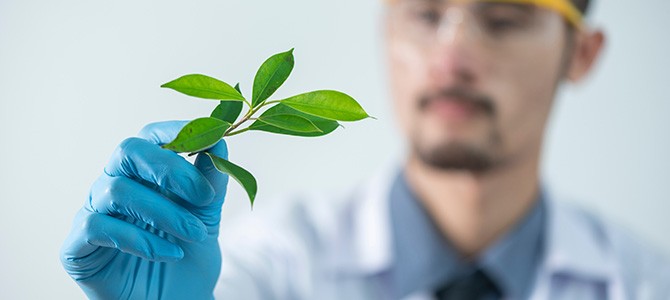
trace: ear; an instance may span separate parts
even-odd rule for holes
[[[568,79],[573,82],[579,82],[590,72],[596,61],[601,54],[605,41],[605,34],[600,30],[591,30],[585,29],[577,32],[572,58],[567,74]]]

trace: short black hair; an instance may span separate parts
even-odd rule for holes
[[[588,12],[591,2],[590,0],[572,0],[572,1],[579,11],[584,15],[586,15]]]

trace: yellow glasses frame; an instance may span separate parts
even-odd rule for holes
[[[530,4],[549,9],[558,13],[562,16],[573,26],[578,29],[582,29],[583,25],[583,15],[574,5],[571,0],[451,0],[451,2],[458,3],[481,2],[496,2],[503,3],[526,4]],[[387,3],[394,3],[399,0],[386,0]]]

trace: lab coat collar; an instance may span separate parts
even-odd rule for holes
[[[612,282],[616,273],[615,260],[612,254],[608,250],[605,233],[597,231],[598,227],[588,223],[588,219],[583,217],[584,213],[558,202],[551,190],[546,189],[547,219],[545,236],[545,255],[540,267],[541,274],[548,275],[563,273],[587,280],[595,280],[607,282]],[[389,195],[394,178],[400,170],[401,166],[394,165],[386,168],[370,180],[356,197],[357,207],[352,211],[354,224],[351,232],[353,236],[354,270],[369,275],[374,275],[389,269],[393,262],[391,223],[389,209]]]
[[[607,236],[600,224],[594,224],[593,218],[589,218],[586,212],[578,209],[560,200],[553,191],[547,191],[547,208],[548,214],[544,269],[556,273],[564,273],[590,280],[597,280],[605,282],[613,282],[616,278],[616,260],[609,244]]]
[[[360,202],[356,203],[360,205],[352,211],[353,215],[353,245],[355,261],[355,270],[370,275],[386,270],[391,266],[393,259],[391,228],[389,204],[391,187],[394,180],[401,167],[397,165],[390,165],[385,167],[365,184],[357,197]]]

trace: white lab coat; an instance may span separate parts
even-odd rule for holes
[[[392,299],[389,293],[390,289],[379,275],[393,263],[393,256],[388,205],[390,187],[396,168],[388,169],[348,194],[337,196],[311,195],[276,201],[277,205],[257,204],[251,218],[240,221],[230,228],[222,228],[221,235],[223,262],[221,275],[215,293],[216,299],[348,299]],[[531,299],[608,299],[612,300],[635,299],[670,300],[670,266],[666,260],[619,228],[614,227],[583,211],[569,206],[547,191],[547,210],[546,255],[531,291]],[[431,291],[419,291],[405,299],[432,299]]]

